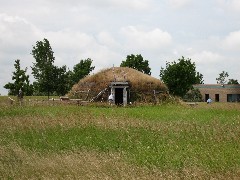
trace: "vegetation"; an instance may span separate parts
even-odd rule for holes
[[[82,78],[88,75],[95,67],[91,65],[93,61],[89,58],[85,60],[82,60],[77,64],[73,67],[73,71],[68,70],[66,65],[59,67],[54,65],[55,58],[54,53],[51,46],[49,41],[47,39],[43,39],[43,41],[37,41],[35,46],[33,46],[32,55],[35,60],[32,67],[32,73],[36,81],[33,82],[33,84],[30,84],[29,75],[26,75],[27,69],[22,70],[20,66],[20,60],[16,60],[14,65],[16,70],[13,74],[12,79],[16,82],[7,84],[3,87],[9,90],[9,95],[17,95],[21,87],[25,95],[47,95],[48,97],[51,95],[65,95],[72,87],[76,83]]]
[[[26,75],[27,69],[26,67],[25,70],[21,69],[20,60],[18,59],[19,60],[15,60],[15,65],[14,63],[15,71],[13,73],[12,80],[14,80],[14,82],[12,83],[8,83],[3,87],[9,90],[9,95],[17,95],[20,89],[26,94],[24,95],[28,95],[28,96],[33,94],[33,87],[29,80],[29,75]]]
[[[228,82],[226,78],[230,76],[229,75],[228,72],[223,71],[220,73],[218,78],[216,78],[217,82],[217,84],[239,84],[238,80],[234,79],[229,79]]]
[[[60,95],[64,95],[68,92],[72,85],[71,80],[72,76],[71,78],[72,73],[68,71],[66,66],[58,67],[54,65],[54,59],[55,61],[54,53],[48,40],[44,39],[43,41],[38,41],[36,42],[36,46],[33,47],[32,54],[36,62],[33,63],[32,72],[33,75],[36,80],[34,83],[34,94],[37,95],[48,95],[48,97],[53,94]]]
[[[129,82],[129,86],[131,87],[130,98],[130,102],[137,100],[137,101],[148,102],[153,100],[153,90],[157,91],[161,91],[162,93],[161,95],[166,94],[167,88],[160,80],[140,72],[134,69],[126,67],[115,67],[106,69],[105,69],[91,76],[87,76],[79,81],[78,83],[73,86],[71,90],[68,94],[69,97],[79,98],[85,100],[90,100],[98,95],[98,94],[105,89],[107,90],[100,96],[99,95],[99,100],[107,100],[108,96],[110,92],[109,84],[114,81],[125,81]]]
[[[151,67],[150,69],[148,60],[144,60],[141,54],[137,55],[131,54],[126,57],[126,61],[122,61],[121,65],[119,66],[122,67],[129,67],[137,70],[141,72],[146,74],[151,75]]]
[[[13,83],[9,82],[3,87],[9,90],[8,95],[16,95],[21,88],[23,91],[24,95],[46,96],[55,95],[60,96],[68,93],[71,94],[76,93],[72,91],[69,93],[70,89],[75,90],[77,85],[73,87],[76,84],[82,79],[89,75],[96,67],[92,66],[93,60],[89,58],[80,61],[74,66],[72,72],[65,64],[61,67],[55,66],[54,63],[55,59],[53,51],[49,41],[44,38],[43,41],[37,41],[31,52],[35,61],[33,62],[32,71],[35,81],[31,84],[29,80],[29,75],[26,74],[27,68],[23,71],[20,66],[20,60],[16,60],[14,65],[16,70],[12,77]],[[192,94],[187,94],[188,91],[192,89],[192,85],[195,84],[203,83],[203,75],[196,71],[195,63],[191,63],[191,59],[182,57],[178,62],[166,62],[166,68],[161,67],[160,74],[161,79],[168,87],[170,94],[184,98],[188,96]],[[141,54],[136,55],[132,54],[131,55],[127,55],[126,60],[121,62],[120,67],[128,67],[136,70],[148,75],[151,75],[151,70],[148,60],[144,60]],[[226,83],[226,77],[228,77],[228,73],[224,71],[216,79],[218,83]],[[138,86],[146,86],[141,89],[148,88],[152,90],[152,82],[138,82]],[[141,91],[136,93],[131,97],[142,99],[146,99],[140,95],[145,92]],[[228,84],[239,84],[237,79],[229,79]],[[128,72],[123,71],[120,76],[124,77],[123,80],[127,80]],[[111,81],[119,79],[113,70]],[[92,89],[87,84],[84,90],[79,91],[87,91]],[[102,87],[102,85],[106,86],[106,81],[98,83]],[[160,90],[162,85],[161,85],[153,90]],[[102,91],[105,87],[102,89],[97,89]],[[93,83],[97,82],[90,82]]]
[[[228,72],[222,71],[219,75],[219,76],[220,77],[216,78],[217,82],[217,84],[226,84],[227,82],[226,78],[230,76],[229,75]]]
[[[160,178],[167,179],[236,179],[240,174],[240,142],[239,138],[240,128],[239,104],[231,103],[227,104],[217,103],[209,105],[201,103],[194,108],[178,104],[169,104],[158,106],[135,106],[127,108],[121,108],[98,106],[88,106],[56,105],[50,106],[40,105],[34,106],[30,105],[21,107],[15,106],[0,106],[0,179],[37,179],[51,178],[55,179],[62,178],[90,179],[94,178],[127,179],[143,178],[154,179]]]
[[[190,102],[201,102],[203,98],[202,97],[201,93],[200,93],[199,89],[194,89],[194,88],[190,90],[186,93],[186,94],[183,99]]]
[[[176,61],[166,63],[166,67],[164,70],[163,66],[160,71],[160,77],[163,82],[167,85],[171,94],[182,97],[191,89],[193,84],[199,84],[203,83],[203,75],[196,71],[196,67],[194,61],[192,64],[191,59],[185,59],[183,56],[180,60],[179,58],[177,63]]]
[[[85,60],[82,60],[77,64],[73,67],[73,71],[71,73],[71,78],[70,78],[72,82],[71,83],[71,87],[75,84],[79,82],[79,80],[90,74],[90,72],[92,72],[95,68],[95,66],[92,66],[92,63],[94,61],[89,58]]]
[[[234,79],[229,79],[228,84],[239,84],[238,80]]]
[[[54,92],[55,86],[54,88],[56,78],[55,77],[55,73],[57,68],[54,65],[54,59],[55,61],[54,53],[48,40],[44,39],[43,41],[38,41],[36,42],[36,46],[33,46],[32,54],[36,62],[33,63],[32,72],[33,75],[36,80],[35,87],[36,88],[37,87],[39,92],[41,92],[45,93],[45,91],[48,96],[51,95],[49,94]]]

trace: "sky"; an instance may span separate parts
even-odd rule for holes
[[[114,66],[120,66],[121,62],[126,59],[127,55],[134,54],[141,54],[145,60],[149,60],[149,65],[153,76],[159,79],[160,69],[166,67],[166,62],[171,62],[176,61],[183,56],[192,60],[196,65],[197,71],[203,74],[204,84],[216,83],[216,79],[222,71],[228,72],[229,76],[228,78],[240,80],[240,0],[127,0],[20,0],[0,0],[0,95],[7,95],[7,90],[2,87],[9,82],[13,82],[11,78],[14,70],[14,64],[16,59],[20,59],[22,69],[28,68],[27,72],[31,77],[31,82],[35,81],[31,74],[31,67],[35,61],[31,54],[32,49],[36,44],[37,41],[41,41],[45,38],[49,40],[51,46],[54,52],[55,60],[55,65],[60,66],[65,65],[70,69],[81,60],[91,58],[95,67],[94,74],[102,69]]]

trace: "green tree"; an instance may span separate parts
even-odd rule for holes
[[[226,84],[227,82],[226,78],[230,76],[229,75],[228,72],[222,71],[219,75],[219,76],[220,77],[216,78],[217,82],[217,84]]]
[[[187,101],[192,102],[198,102],[202,101],[202,96],[199,90],[200,89],[194,89],[194,88],[190,90],[185,94],[187,95],[184,95],[184,99]]]
[[[55,93],[58,95],[64,95],[70,90],[72,86],[71,81],[72,83],[71,78],[71,72],[69,71],[67,71],[67,67],[65,66],[61,66],[63,67],[55,67],[54,70],[55,85],[54,90],[55,88]]]
[[[122,61],[121,65],[120,63],[120,67],[129,67],[137,70],[141,72],[146,74],[151,75],[151,67],[150,69],[148,60],[144,60],[141,54],[137,55],[134,55],[132,54],[127,56],[125,61]]]
[[[171,62],[166,62],[166,68],[161,67],[160,73],[160,77],[163,82],[167,85],[170,93],[174,95],[176,95],[182,97],[191,89],[193,84],[199,84],[203,83],[203,75],[196,71],[196,67],[194,62],[192,63],[190,58],[186,59],[183,57],[180,59],[178,59],[178,62],[174,61],[170,63]]]
[[[20,89],[22,90],[25,95],[32,95],[33,93],[33,85],[31,85],[29,79],[29,75],[26,75],[27,69],[26,67],[25,70],[21,69],[20,62],[20,60],[18,59],[16,60],[15,61],[15,65],[14,63],[15,71],[13,73],[12,79],[14,82],[12,83],[8,83],[3,87],[9,90],[8,94],[11,95],[17,95]]]
[[[36,46],[33,46],[33,48],[32,53],[31,53],[36,61],[33,65],[32,69],[32,73],[34,77],[37,81],[37,85],[35,87],[39,88],[38,91],[40,92],[47,93],[47,94],[49,98],[49,94],[54,92],[55,81],[57,81],[54,78],[54,72],[55,68],[54,63],[55,58],[53,55],[54,53],[52,49],[48,40],[47,39],[43,39],[43,41],[38,41],[36,42]]]
[[[94,70],[95,68],[95,66],[92,66],[92,62],[94,62],[89,58],[88,58],[84,60],[80,60],[80,62],[73,67],[73,70],[70,77],[71,79],[71,84],[73,85],[79,82],[79,80],[90,74],[90,72]]]
[[[229,79],[228,83],[226,84],[239,84],[238,80],[233,79]]]

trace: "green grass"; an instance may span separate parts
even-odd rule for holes
[[[210,106],[206,104],[201,104],[193,108],[181,105],[141,106],[123,108],[113,107],[80,106],[66,105],[60,105],[12,106],[0,106],[0,146],[7,149],[11,144],[15,144],[28,153],[33,152],[43,156],[47,154],[59,154],[80,151],[95,151],[99,153],[109,154],[113,153],[120,154],[123,160],[135,166],[152,169],[156,168],[161,172],[171,171],[176,172],[182,171],[185,169],[199,169],[209,175],[214,177],[214,174],[222,174],[225,178],[229,172],[235,177],[239,176],[240,166],[240,104],[216,104]],[[4,165],[6,159],[0,156],[0,172],[2,162],[3,170],[7,171]],[[8,163],[13,163],[11,155],[9,155]]]
[[[139,119],[149,121],[177,121],[181,120],[188,121],[198,121],[207,122],[211,121],[215,119],[225,122],[229,119],[239,118],[239,109],[233,109],[225,108],[227,109],[217,108],[190,108],[183,106],[172,105],[156,106],[144,106],[128,108],[117,108],[103,107],[75,106],[50,106],[43,106],[29,106],[25,107],[17,106],[8,107],[10,106],[0,108],[0,118],[6,116],[6,117],[23,116],[50,116],[55,117],[60,116],[77,115],[80,113],[86,114],[90,113],[94,117],[98,118],[102,116],[113,117],[118,117],[135,119]]]
[[[115,151],[120,152],[126,155],[126,158],[137,164],[152,167],[158,167],[162,169],[175,169],[182,168],[186,166],[198,166],[211,170],[229,170],[240,167],[239,140],[236,136],[227,130],[222,130],[212,127],[211,128],[195,124],[195,127],[185,127],[180,131],[175,131],[176,127],[172,127],[169,125],[168,129],[164,131],[141,128],[113,129],[107,129],[95,126],[77,127],[66,129],[61,127],[49,128],[42,130],[43,131],[31,129],[23,131],[16,131],[13,133],[6,132],[2,134],[2,144],[7,144],[14,142],[24,148],[34,152],[38,151],[42,153],[46,152],[59,153],[63,151],[72,151],[78,149],[94,149],[103,152]]]

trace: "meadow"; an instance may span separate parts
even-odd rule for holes
[[[8,105],[6,97],[0,97],[0,179],[239,179],[240,175],[240,103],[214,103],[210,104],[200,103],[193,107],[183,104],[140,105],[125,107],[111,107],[106,104],[91,104],[84,106],[78,106],[74,104],[34,103],[36,104],[26,103],[22,106],[16,104]]]

